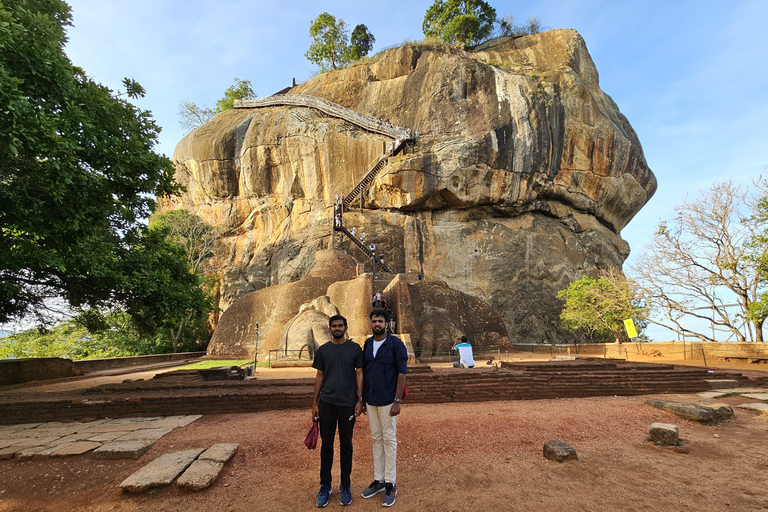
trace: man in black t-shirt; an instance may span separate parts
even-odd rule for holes
[[[349,505],[352,500],[350,488],[350,479],[353,453],[352,438],[353,430],[356,419],[363,411],[362,395],[363,389],[363,356],[361,347],[353,341],[346,339],[347,323],[346,319],[340,315],[334,315],[329,321],[332,340],[319,347],[314,356],[313,366],[317,371],[312,406],[312,415],[319,418],[321,445],[320,490],[315,504],[320,508],[327,505],[331,492],[331,471],[333,459],[335,433],[338,425],[340,448],[340,505]]]

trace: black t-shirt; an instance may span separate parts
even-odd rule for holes
[[[312,367],[323,372],[323,380],[319,398],[325,402],[344,407],[354,407],[358,400],[358,390],[355,370],[363,367],[363,355],[361,347],[356,343],[347,339],[342,345],[336,345],[331,341],[320,346],[315,354]]]

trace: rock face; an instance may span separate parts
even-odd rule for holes
[[[366,63],[315,77],[288,92],[320,97],[361,113],[419,131],[416,145],[405,154],[392,157],[362,197],[363,208],[344,213],[345,226],[356,228],[396,272],[417,274],[484,302],[503,319],[510,339],[517,342],[570,341],[575,336],[560,329],[558,292],[574,280],[607,269],[619,269],[630,251],[619,232],[656,191],[656,180],[647,165],[636,134],[610,97],[600,90],[596,70],[582,38],[573,30],[557,30],[498,42],[473,52],[435,45],[408,45],[383,51]],[[229,110],[187,135],[176,148],[177,178],[187,189],[183,196],[161,201],[163,209],[185,208],[226,229],[221,251],[227,262],[220,284],[220,307],[225,310],[251,291],[277,302],[287,287],[306,279],[316,251],[330,247],[334,196],[348,193],[392,141],[310,108],[293,106]],[[445,313],[437,309],[423,313],[435,322],[445,322]],[[355,259],[366,261],[357,247],[344,246]],[[310,292],[301,304],[327,294]]]

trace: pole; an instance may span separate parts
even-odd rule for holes
[[[706,368],[708,368],[705,352],[703,347],[703,345],[701,349],[702,351],[702,356],[704,361],[705,367]]]
[[[257,360],[258,343],[259,331],[259,327],[258,323],[256,323],[255,330],[255,337],[254,358],[254,371],[255,371],[258,359]]]

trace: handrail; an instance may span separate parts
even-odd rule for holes
[[[369,258],[373,258],[377,266],[382,270],[389,273],[393,273],[393,270],[388,267],[365,246],[359,239],[343,226],[335,226],[334,229],[342,232],[349,237],[352,242],[366,254]]]
[[[368,131],[384,135],[393,139],[410,140],[414,139],[413,130],[393,125],[370,117],[327,100],[315,96],[299,94],[279,94],[259,99],[251,99],[235,100],[234,105],[235,109],[258,108],[277,106],[304,106],[314,108],[323,112],[328,115],[346,120]]]

